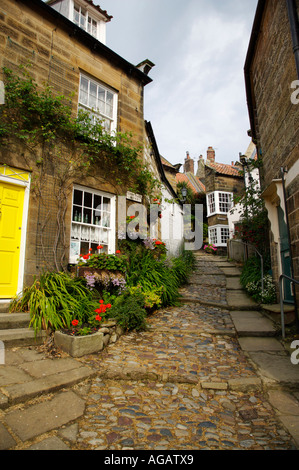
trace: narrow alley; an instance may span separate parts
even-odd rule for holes
[[[132,333],[123,337],[102,357],[85,357],[86,363],[98,369],[98,376],[93,382],[87,397],[85,414],[79,422],[78,436],[76,444],[79,449],[191,450],[212,449],[294,449],[294,443],[277,416],[268,400],[255,367],[246,357],[240,347],[226,302],[226,277],[220,267],[229,265],[224,261],[201,254],[197,256],[197,268],[188,286],[181,290],[184,301],[182,306],[157,312],[149,320],[149,331],[142,333]],[[252,309],[252,302],[248,299],[249,308]],[[228,267],[229,272],[234,272],[234,268]],[[239,278],[234,278],[236,287]]]
[[[245,296],[245,305],[238,279],[238,270],[224,258],[206,255],[200,252],[197,256],[196,268],[188,284],[181,289],[182,303],[178,306],[160,310],[148,317],[148,331],[127,333],[101,353],[74,359],[65,354],[51,359],[42,354],[38,348],[16,348],[7,353],[8,365],[1,369],[0,381],[2,404],[0,408],[0,449],[57,450],[155,451],[240,450],[294,450],[298,448],[298,431],[299,405],[295,398],[299,383],[299,373],[276,338],[272,323],[257,312],[254,303]],[[270,353],[271,365],[283,360],[283,384],[264,368],[265,378],[260,372],[259,359],[263,367],[264,354]],[[255,340],[264,344],[257,349],[268,349],[257,356],[257,364],[246,351],[246,344],[254,344]],[[260,336],[239,337],[236,328],[250,335],[248,328],[253,319]],[[5,400],[12,400],[11,406],[5,404]],[[242,318],[249,322],[245,328]]]

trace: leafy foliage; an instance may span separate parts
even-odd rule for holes
[[[264,274],[263,278],[264,286],[264,291],[262,291],[261,274],[261,263],[259,257],[253,256],[246,261],[243,267],[242,272],[240,278],[240,282],[242,286],[252,298],[258,302],[265,303],[276,303],[276,291],[273,282],[272,276],[268,273],[270,269],[270,261],[266,259],[264,267]]]
[[[45,273],[29,287],[25,287],[22,294],[13,300],[10,307],[10,311],[29,311],[31,316],[30,326],[36,331],[50,328],[53,330],[64,328],[70,328],[71,322],[73,318],[77,318],[81,323],[88,321],[89,314],[95,310],[98,306],[98,301],[90,290],[86,286],[85,282],[80,278],[76,278],[66,273]]]
[[[102,254],[94,254],[90,255],[86,262],[80,261],[77,266],[91,267],[99,269],[115,270],[124,272],[127,267],[127,256],[122,256],[110,254],[100,253]]]
[[[144,307],[144,298],[141,292],[136,292],[133,294],[128,290],[121,296],[117,298],[111,309],[111,315],[124,330],[134,330],[138,331],[146,329],[146,319],[147,313]]]
[[[253,245],[259,249],[259,251],[265,254],[269,251],[269,240],[268,231],[269,225],[268,216],[264,201],[261,195],[261,190],[258,182],[251,176],[249,176],[249,182],[244,195],[235,199],[234,203],[242,203],[242,207],[240,215],[240,222],[236,228],[236,237],[241,239],[245,242]],[[249,173],[255,169],[261,167],[261,162],[259,159],[248,162],[247,166],[247,170]]]

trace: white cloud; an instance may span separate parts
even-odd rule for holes
[[[115,17],[107,27],[107,45],[129,61],[136,64],[145,58],[152,60],[156,65],[150,74],[154,81],[145,88],[145,119],[151,121],[159,149],[162,155],[173,163],[183,163],[187,150],[195,160],[201,154],[205,155],[207,147],[211,145],[215,147],[217,161],[228,163],[238,159],[239,152],[245,152],[250,140],[247,135],[249,124],[243,70],[257,0],[184,0],[114,0],[101,0],[100,5]]]

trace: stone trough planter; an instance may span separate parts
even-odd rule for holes
[[[56,346],[73,357],[82,357],[82,356],[96,353],[102,350],[110,344],[116,342],[123,333],[123,329],[114,321],[109,321],[102,325],[102,327],[97,332],[90,335],[82,336],[72,336],[57,330],[54,335],[54,341]]]

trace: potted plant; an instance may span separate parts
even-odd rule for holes
[[[122,333],[121,328],[117,326],[116,321],[105,319],[107,310],[111,308],[111,304],[105,304],[101,298],[99,307],[90,315],[87,323],[82,323],[77,319],[73,319],[71,323],[71,327],[62,329],[54,332],[54,339],[56,346],[66,352],[73,357],[81,357],[88,354],[92,354],[101,351],[109,342],[113,338],[114,342]]]
[[[204,248],[203,248],[206,253],[212,254],[216,254],[217,250],[217,247],[213,244],[209,244],[209,243],[205,245]]]

